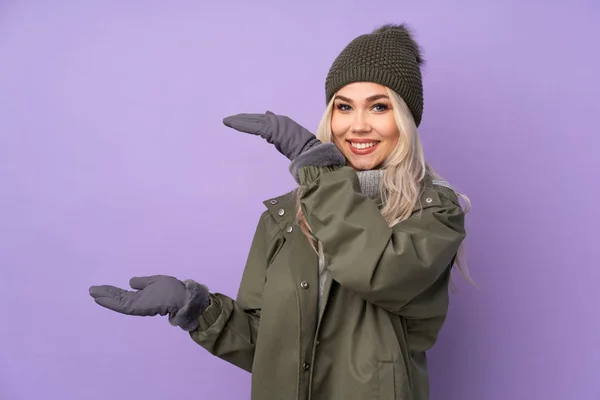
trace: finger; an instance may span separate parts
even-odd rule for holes
[[[129,284],[132,289],[141,290],[142,290],[155,281],[157,276],[155,275],[154,275],[152,276],[134,277],[130,279]]]
[[[262,115],[256,114],[237,114],[239,115],[230,116],[223,119],[223,124],[231,128],[242,132],[254,134],[260,134],[264,128],[265,123]]]
[[[262,126],[262,122],[258,119],[254,117],[243,114],[238,114],[240,115],[230,116],[223,119],[223,124],[231,128],[245,132],[250,133],[258,127]]]
[[[122,302],[119,300],[115,298],[111,297],[97,297],[99,298],[95,298],[95,302],[99,305],[110,310],[121,313],[122,314],[128,314],[125,310]]]
[[[245,122],[243,121],[250,122],[262,122],[264,119],[264,115],[266,114],[246,113],[238,113],[240,114],[231,115],[227,117],[224,118],[223,121],[232,122]]]
[[[108,285],[103,285],[99,286],[90,286],[89,291],[90,296],[94,298],[103,297],[121,298],[126,291],[120,288],[114,286]]]

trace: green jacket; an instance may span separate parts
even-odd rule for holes
[[[349,167],[334,169],[308,166],[300,171],[303,210],[316,238],[322,243],[329,275],[325,288],[323,312],[318,313],[318,256],[295,222],[295,191],[264,202],[267,208],[259,220],[236,300],[219,293],[211,294],[211,304],[199,319],[200,328],[190,333],[192,339],[214,355],[252,373],[251,399],[256,400],[278,400],[429,399],[429,390],[426,351],[433,346],[447,314],[450,269],[459,246],[465,237],[464,216],[455,193],[444,186],[428,185],[422,196],[422,205],[407,219],[389,228],[374,201],[361,194],[357,174]]]

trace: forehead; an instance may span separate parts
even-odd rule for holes
[[[335,95],[340,96],[355,100],[362,100],[371,97],[375,95],[387,95],[387,91],[385,86],[376,83],[370,82],[354,82],[343,87]]]

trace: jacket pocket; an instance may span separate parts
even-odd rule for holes
[[[395,364],[392,362],[378,362],[378,391],[375,398],[378,400],[396,400],[395,373]]]

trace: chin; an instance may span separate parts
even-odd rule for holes
[[[356,170],[370,170],[378,168],[378,164],[373,162],[365,162],[367,161],[359,162],[352,162],[351,160],[350,165]]]
[[[358,155],[353,152],[346,147],[341,148],[343,154],[347,161],[346,165],[351,167],[356,170],[368,170],[377,169],[384,163],[385,159],[384,153],[379,149],[372,153],[367,155]],[[340,146],[336,143],[339,150]]]

